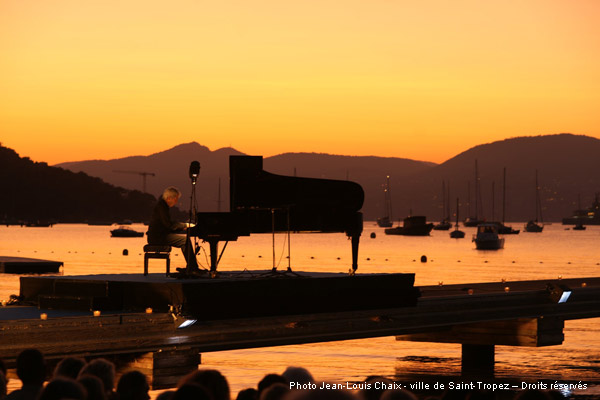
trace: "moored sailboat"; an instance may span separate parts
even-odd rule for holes
[[[456,203],[456,219],[455,230],[450,233],[450,237],[456,239],[465,237],[465,233],[463,231],[459,230],[459,198],[457,198]]]
[[[384,199],[385,215],[382,217],[377,219],[378,226],[387,228],[393,226],[392,214],[390,182],[389,179],[389,174],[386,179],[386,184],[384,188]]]
[[[538,172],[536,168],[535,173],[535,220],[531,220],[526,223],[524,227],[525,231],[533,233],[538,233],[543,231],[543,219],[541,209],[541,202],[539,193],[538,176]],[[541,226],[538,222],[538,215],[540,216],[540,219],[542,222]]]

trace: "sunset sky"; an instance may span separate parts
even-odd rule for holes
[[[441,162],[473,146],[509,137],[567,132],[600,137],[600,0],[435,0],[415,1],[393,0],[172,0],[0,0],[0,142],[23,156],[50,163],[152,154],[185,142],[196,141],[213,149],[230,146],[249,154],[273,155],[285,152],[325,152],[337,154],[391,156]]]

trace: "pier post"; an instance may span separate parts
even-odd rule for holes
[[[461,375],[464,376],[490,377],[494,377],[495,353],[495,345],[490,345],[462,344],[462,352]]]

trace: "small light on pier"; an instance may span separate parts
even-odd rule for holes
[[[506,278],[502,277],[504,278],[501,278],[501,282],[504,283],[506,283]]]
[[[2,300],[1,303],[2,307],[5,307],[7,303],[7,301],[6,300]]]
[[[40,319],[43,320],[47,320],[47,316],[48,317],[46,313],[41,313],[40,315]]]
[[[584,288],[587,286],[586,282],[582,282],[581,285],[581,287],[585,287]]]
[[[94,310],[93,312],[93,316],[95,317],[99,317],[101,315],[101,311],[99,310]]]
[[[146,308],[145,313],[148,314],[152,314],[153,312],[152,308],[148,307],[150,308]]]
[[[509,286],[505,286],[504,289],[504,291],[508,293],[510,291],[510,287]]]
[[[474,291],[473,289],[468,289],[468,295],[473,295]]]
[[[439,287],[443,286],[443,281],[439,281],[438,284],[438,286],[441,286]]]

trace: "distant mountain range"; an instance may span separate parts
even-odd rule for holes
[[[600,192],[600,140],[591,137],[568,134],[513,138],[474,147],[441,164],[397,158],[346,156],[311,153],[288,153],[265,158],[264,169],[277,174],[356,181],[363,186],[366,195],[363,210],[366,219],[375,220],[383,211],[383,186],[386,176],[390,175],[394,219],[401,219],[412,211],[413,215],[426,215],[429,220],[439,220],[443,217],[442,200],[442,180],[450,186],[451,210],[455,212],[456,197],[460,197],[461,205],[460,213],[461,219],[467,216],[469,207],[474,215],[475,160],[479,161],[480,215],[488,219],[502,220],[502,172],[505,166],[507,171],[506,221],[524,221],[535,217],[535,170],[538,170],[544,221],[558,221],[578,207],[578,195],[584,208],[591,204],[595,192]],[[137,156],[111,160],[98,160],[63,163],[56,166],[98,177],[107,182],[120,187],[142,190],[143,173],[154,173],[146,176],[147,191],[157,197],[166,186],[176,185],[185,195],[180,204],[183,209],[189,207],[190,182],[188,172],[190,162],[197,159],[202,166],[197,186],[198,209],[206,211],[229,210],[228,156],[244,154],[232,148],[224,148],[212,151],[196,142],[179,145],[168,150],[147,156]],[[471,202],[467,195],[468,181],[470,182]],[[221,183],[221,193],[219,197],[219,179]]]

